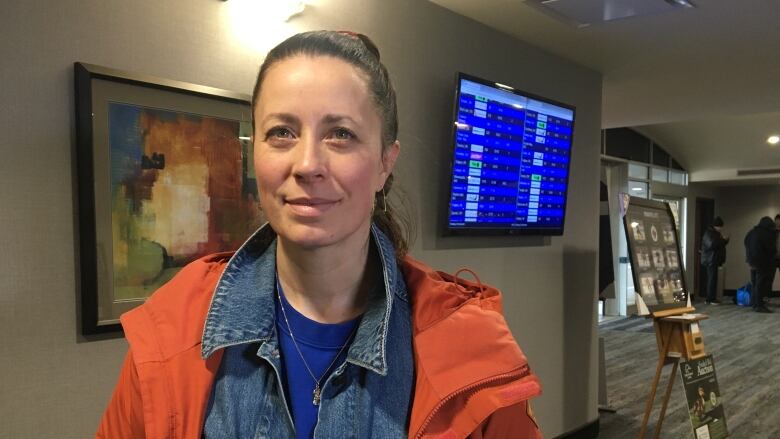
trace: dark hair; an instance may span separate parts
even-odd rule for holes
[[[759,221],[758,227],[770,228],[774,230],[776,226],[774,221],[771,217],[767,216],[763,216],[760,221]]]
[[[716,216],[713,221],[712,225],[716,227],[722,227],[724,226],[724,222],[721,217],[717,216]]]
[[[780,219],[780,214],[776,214],[775,216],[775,220]]]
[[[261,65],[253,92],[252,101],[252,115],[258,101],[262,85],[269,69],[278,62],[297,55],[322,56],[330,56],[344,61],[359,69],[365,75],[367,85],[382,122],[381,140],[383,152],[397,140],[398,124],[396,97],[387,69],[380,61],[379,49],[366,35],[345,31],[326,31],[322,30],[299,33],[285,40],[270,51]],[[392,241],[396,250],[396,257],[400,260],[408,251],[412,228],[411,220],[407,215],[394,209],[388,198],[394,179],[392,173],[388,176],[382,191],[375,193],[375,206],[371,219]]]

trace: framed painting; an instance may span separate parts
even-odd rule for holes
[[[252,157],[250,96],[208,87],[125,72],[83,63],[75,63],[76,120],[80,293],[80,321],[83,335],[120,331],[119,316],[142,303],[158,288],[173,277],[184,265],[210,253],[236,249],[260,222]]]

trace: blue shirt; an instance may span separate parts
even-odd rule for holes
[[[225,268],[216,288],[205,322],[200,355],[205,359],[221,348],[223,354],[206,410],[203,433],[204,438],[296,438],[296,429],[287,402],[282,377],[284,371],[276,322],[275,301],[276,244],[274,231],[267,225],[257,231],[233,256]],[[347,353],[346,360],[335,368],[322,386],[322,397],[312,438],[377,439],[407,437],[414,376],[410,304],[402,274],[396,263],[392,243],[377,227],[371,226],[371,243],[376,248],[382,271],[381,283],[371,297]]]
[[[357,328],[360,318],[337,324],[322,324],[306,317],[293,308],[286,298],[280,284],[277,281],[277,289],[284,308],[280,304],[279,300],[275,300],[276,308],[276,328],[279,335],[282,367],[282,381],[294,424],[297,439],[312,439],[316,424],[319,406],[313,403],[313,397],[315,382],[311,374],[319,380],[319,385],[322,386],[327,378],[346,358],[347,351],[345,346],[352,338],[353,333]],[[291,329],[295,340],[290,335]],[[290,328],[286,326],[288,321]]]

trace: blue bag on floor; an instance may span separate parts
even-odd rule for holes
[[[736,291],[736,304],[740,306],[751,306],[751,285],[752,284],[748,283]]]

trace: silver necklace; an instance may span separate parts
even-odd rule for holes
[[[302,353],[293,334],[292,329],[289,323],[283,302],[280,293],[281,286],[277,277],[277,295],[285,322],[291,338],[296,349],[305,367],[315,384],[312,401],[313,405],[317,406],[320,404],[321,396],[321,391],[320,384],[322,380],[333,366],[347,345],[349,344],[357,329],[358,325],[355,326],[345,342],[340,349],[330,364],[318,379],[311,370]]]

